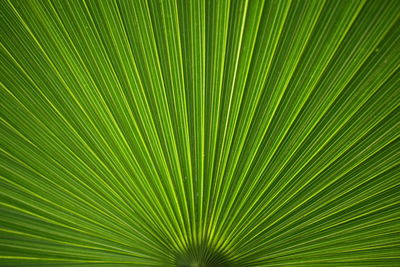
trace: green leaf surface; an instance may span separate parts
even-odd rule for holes
[[[398,0],[306,1],[286,0],[0,0],[0,156],[0,266],[61,266],[84,267],[139,266],[214,267],[279,266],[400,266],[400,5]]]

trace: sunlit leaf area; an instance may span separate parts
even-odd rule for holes
[[[0,0],[0,266],[71,267],[157,267],[380,266],[400,266],[400,0]]]

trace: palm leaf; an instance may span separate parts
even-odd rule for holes
[[[1,0],[0,5],[0,76],[1,110],[0,213],[0,266],[400,266],[400,104],[400,6],[397,0],[345,1],[306,1],[250,0],[246,1],[160,0],[92,0]]]

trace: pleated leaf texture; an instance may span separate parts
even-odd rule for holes
[[[0,266],[61,266],[84,267],[161,266],[174,267],[329,266],[400,266],[400,2],[396,0],[293,0],[0,0],[0,88],[1,110],[0,211]]]

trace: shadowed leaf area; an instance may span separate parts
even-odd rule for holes
[[[176,257],[176,266],[181,267],[213,267],[217,266],[224,267],[233,267],[237,266],[226,257],[223,253],[218,251],[214,249],[208,248],[204,244],[200,245],[187,247],[184,251],[178,253]]]
[[[31,0],[0,0],[0,266],[75,267],[158,267],[367,266],[400,266],[400,2],[395,0]]]

